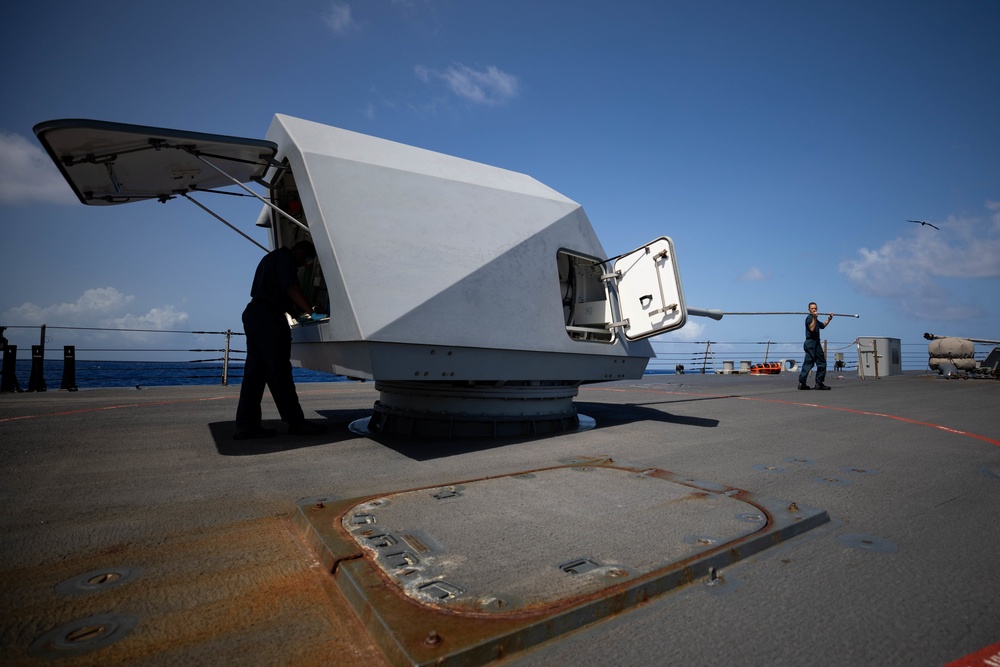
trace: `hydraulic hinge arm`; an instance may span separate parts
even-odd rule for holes
[[[194,150],[189,148],[185,148],[190,154],[211,167],[224,176],[228,178],[235,184],[289,221],[301,228],[308,233],[310,232],[308,227],[290,215],[243,184],[240,180],[235,178]]]
[[[183,196],[190,201],[206,212],[211,215],[231,229],[239,234],[252,243],[260,248],[266,253],[268,249],[211,210],[196,200],[186,193],[183,193]]]
[[[606,284],[606,290],[610,300],[617,305],[617,290],[611,289],[611,285],[617,285],[617,281],[621,278],[621,271],[613,271],[609,273],[603,273],[599,278]],[[630,322],[628,318],[624,318],[619,321],[613,321],[604,326],[609,330],[621,327],[625,329],[629,328]],[[620,317],[620,306],[618,309]]]

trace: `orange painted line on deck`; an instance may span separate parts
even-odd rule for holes
[[[647,389],[650,393],[655,393],[723,399],[724,398],[782,404],[794,406],[826,409],[867,416],[881,417],[915,425],[923,426],[983,441],[1000,447],[1000,441],[989,437],[936,424],[890,414],[826,405],[786,400],[743,396],[739,395],[710,394],[690,392]],[[585,388],[586,391],[603,391],[626,392],[630,390],[611,388]]]
[[[974,653],[947,664],[945,667],[1000,667],[1000,642],[986,647]]]
[[[35,419],[45,417],[54,417],[88,413],[102,411],[142,407],[164,406],[226,399],[231,397],[223,396],[218,397],[211,397],[196,399],[190,399],[170,401],[162,401],[146,403],[138,403],[103,406],[57,412],[31,415],[24,415],[6,418],[0,418],[0,423],[3,423],[27,419]]]
[[[111,410],[146,407],[168,406],[173,405],[230,399],[236,399],[239,395],[219,396],[194,399],[185,399],[169,401],[144,402],[86,408],[56,412],[0,418],[0,424],[27,419],[36,419],[46,417],[55,417]],[[302,395],[321,393],[317,390],[301,390],[297,392]]]

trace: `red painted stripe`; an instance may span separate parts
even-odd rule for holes
[[[0,423],[3,423],[26,419],[35,419],[45,417],[67,416],[69,415],[111,410],[141,407],[161,406],[208,401],[221,400],[228,397],[212,397],[197,399],[191,399],[171,401],[164,401],[145,403],[139,403],[105,406],[49,413],[31,415],[27,415],[5,418],[0,418]]]
[[[952,662],[946,664],[945,667],[1000,667],[1000,641],[969,655]]]
[[[27,419],[64,416],[109,410],[146,407],[164,406],[239,398],[236,394],[231,396],[219,396],[194,399],[188,399],[169,401],[163,401],[105,406],[49,413],[0,418],[0,424]],[[297,394],[302,395],[321,393],[323,392],[318,390],[299,390]]]
[[[989,437],[936,424],[907,418],[895,415],[812,403],[734,395],[706,394],[702,393],[648,389],[652,393],[658,393],[711,398],[729,398],[741,400],[753,401],[832,410],[867,416],[881,417],[915,425],[923,426],[987,442],[996,446],[1000,446],[1000,441]],[[581,391],[603,391],[626,392],[633,390],[611,388],[590,387],[581,389]]]

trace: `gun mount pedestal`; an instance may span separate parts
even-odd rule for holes
[[[576,430],[581,425],[592,421],[577,414],[573,401],[580,383],[575,381],[522,381],[489,384],[465,382],[376,382],[376,389],[381,393],[371,417],[351,425],[353,431],[402,436],[412,438],[442,437],[447,438],[487,438],[529,436]]]

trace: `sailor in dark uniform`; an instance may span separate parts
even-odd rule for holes
[[[821,323],[818,318],[818,305],[812,301],[809,305],[809,313],[805,321],[805,331],[806,339],[803,347],[805,354],[804,361],[800,371],[798,389],[803,390],[811,389],[806,383],[810,371],[815,364],[816,368],[816,383],[815,388],[819,390],[830,390],[824,383],[827,368],[826,359],[820,340],[820,331],[828,325],[834,316],[831,312],[825,323]]]
[[[262,427],[261,402],[265,385],[268,387],[282,420],[288,424],[289,433],[295,435],[309,435],[326,432],[326,426],[306,422],[296,393],[290,360],[291,346],[291,334],[285,313],[312,315],[313,309],[298,285],[297,268],[303,266],[315,257],[315,249],[312,243],[303,240],[291,248],[279,248],[267,254],[257,266],[251,290],[252,299],[242,314],[247,348],[246,359],[236,418],[236,430],[234,436],[236,440],[277,436],[277,429]]]

